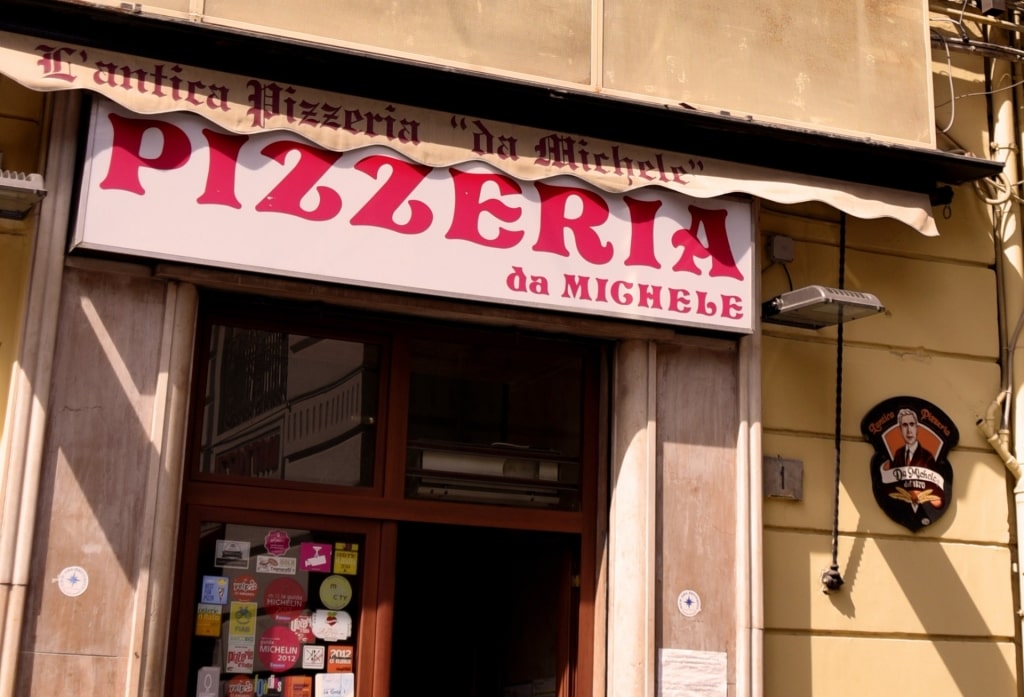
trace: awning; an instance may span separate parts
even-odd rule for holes
[[[534,181],[568,174],[610,193],[622,193],[642,187],[657,186],[703,199],[741,193],[784,204],[821,201],[860,219],[894,218],[931,237],[938,234],[926,194],[799,174],[780,169],[767,168],[555,132],[275,82],[7,32],[0,32],[0,72],[26,87],[38,91],[81,89],[98,93],[141,115],[183,111],[195,113],[231,132],[245,134],[288,129],[322,147],[342,152],[372,146],[385,146],[418,163],[432,167],[444,167],[472,161],[482,161],[520,180]]]

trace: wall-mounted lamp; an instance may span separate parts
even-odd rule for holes
[[[817,329],[880,313],[885,309],[876,296],[866,293],[826,287],[819,285],[813,285],[786,292],[762,304],[762,320],[766,322],[804,328]]]
[[[28,174],[0,169],[0,218],[19,220],[24,220],[35,205],[45,197],[46,193],[44,182],[42,175],[34,173]]]

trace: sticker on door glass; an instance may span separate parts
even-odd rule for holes
[[[221,568],[234,568],[247,569],[249,566],[250,552],[250,544],[248,541],[228,540],[217,540],[215,543],[215,555],[214,566]]]
[[[296,675],[294,676],[285,676],[284,681],[282,697],[313,697],[313,676]]]
[[[228,587],[229,581],[227,577],[221,576],[204,576],[202,581],[201,592],[201,603],[224,605],[228,602]]]
[[[329,645],[327,648],[327,668],[328,672],[352,672],[354,669],[354,647],[350,645]]]
[[[340,641],[350,638],[352,630],[352,618],[346,611],[316,610],[313,615],[312,622],[312,629],[315,636],[326,641]]]
[[[258,650],[260,660],[265,667],[272,672],[277,673],[287,671],[294,667],[299,660],[301,653],[301,645],[289,627],[278,625],[267,630],[259,639]]]
[[[257,598],[258,583],[254,576],[246,574],[235,577],[231,582],[231,599],[235,601],[246,602],[252,602]]]
[[[256,560],[256,569],[257,573],[288,575],[295,575],[297,570],[297,559],[288,557],[280,557],[272,555],[257,555]]]
[[[320,598],[323,604],[327,609],[334,610],[340,610],[346,607],[352,599],[353,591],[351,584],[348,579],[340,575],[332,575],[325,578],[321,584],[319,592]]]
[[[235,676],[228,681],[226,693],[232,697],[254,697],[256,690],[255,680],[249,676]]]
[[[200,668],[197,675],[196,697],[218,697],[220,682],[220,668],[217,666],[206,666]]]
[[[244,602],[232,602],[230,605],[230,616],[229,633],[232,638],[241,637],[255,637],[257,612],[257,607],[256,603]]]
[[[335,574],[357,575],[358,567],[358,553],[359,547],[358,543],[345,543],[337,542],[334,547],[334,557],[333,570]]]
[[[308,610],[304,610],[296,614],[289,622],[288,626],[296,636],[301,644],[306,644],[313,643],[314,637],[312,630],[312,615]]]
[[[297,581],[291,578],[277,578],[267,586],[263,596],[263,606],[265,614],[272,616],[275,621],[282,622],[289,622],[305,609],[307,597],[304,589]]]
[[[317,697],[353,697],[354,693],[354,673],[320,673],[316,675],[316,693]]]
[[[225,672],[232,673],[253,673],[255,661],[255,637],[230,637],[227,643],[227,648]]]
[[[279,529],[268,531],[264,539],[264,545],[267,553],[276,556],[282,556],[286,554],[290,548],[291,544],[291,539],[287,532]]]
[[[332,549],[330,543],[306,542],[300,543],[300,566],[303,571],[318,572],[331,572],[331,567]]]
[[[320,645],[308,645],[303,647],[302,668],[308,670],[319,670],[325,668],[326,656],[326,650],[324,646]]]
[[[221,632],[222,614],[222,606],[218,604],[204,603],[199,603],[197,607],[195,633],[196,636],[219,637]]]

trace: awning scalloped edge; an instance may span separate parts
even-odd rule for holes
[[[0,72],[27,88],[38,91],[81,89],[97,93],[136,113],[153,115],[183,110],[197,114],[231,133],[246,134],[279,130],[290,131],[322,147],[339,152],[375,145],[385,146],[424,166],[445,167],[480,160],[517,179],[532,181],[568,175],[611,193],[623,193],[649,186],[658,186],[703,199],[732,195],[748,195],[784,204],[820,201],[860,219],[893,218],[930,237],[938,234],[927,195],[652,149],[453,114],[268,81],[12,33],[0,31]]]

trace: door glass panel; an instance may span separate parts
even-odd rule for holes
[[[411,497],[568,510],[578,510],[580,503],[580,450],[582,419],[583,353],[572,344],[516,336],[507,343],[486,345],[429,340],[414,341],[410,385],[407,478],[406,494]]]
[[[194,628],[190,652],[190,685],[198,697],[332,694],[353,695],[356,678],[355,662],[361,618],[366,542],[364,535],[209,522],[202,525],[195,587]]]
[[[371,486],[373,482],[379,379],[379,348],[372,344],[243,327],[212,325],[200,471],[220,475],[349,486]]]

